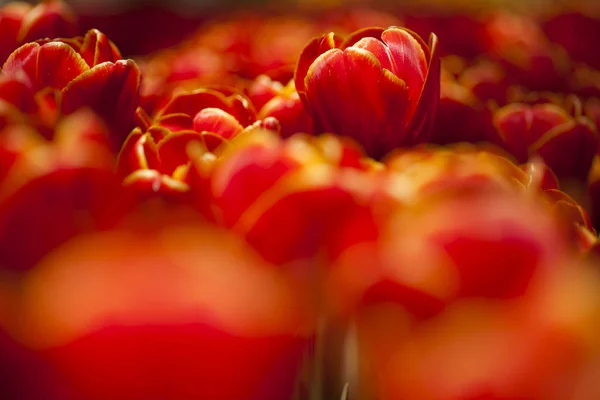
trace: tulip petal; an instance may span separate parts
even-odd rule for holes
[[[232,115],[218,108],[205,108],[196,114],[193,120],[193,127],[196,132],[213,132],[227,139],[231,139],[241,132],[245,128]]]
[[[306,78],[307,96],[310,100],[310,104],[317,132],[333,132],[356,139],[362,144],[369,155],[379,157],[402,142],[407,108],[407,89],[404,82],[387,70],[382,69],[380,64],[373,54],[366,50],[350,47],[343,51],[336,49],[328,51],[317,58],[309,70]]]
[[[438,53],[438,43],[437,36],[431,33],[429,46],[431,52],[427,74],[423,88],[415,110],[412,116],[411,124],[407,131],[410,135],[413,144],[420,143],[427,141],[434,124],[440,97],[440,86],[441,62]]]
[[[140,71],[136,64],[133,60],[120,60],[115,63],[106,62],[99,64],[82,74],[72,81],[63,89],[62,112],[68,114],[81,107],[88,106],[100,115],[112,128],[114,132],[113,137],[114,145],[119,147],[135,124],[134,117],[135,111],[139,104]]]
[[[372,53],[378,60],[384,69],[394,72],[390,52],[388,47],[381,41],[371,37],[365,37],[360,40],[355,44],[352,47],[366,50]]]
[[[255,112],[251,103],[245,96],[235,93],[230,93],[209,89],[200,89],[190,93],[184,93],[173,97],[167,105],[159,112],[159,116],[170,114],[186,114],[193,116],[205,108],[218,108],[223,110],[234,116],[242,126],[247,126],[253,123],[256,119]]]
[[[70,37],[76,35],[77,30],[76,17],[72,11],[64,1],[45,1],[33,7],[24,17],[19,32],[19,42],[24,43],[47,37]]]
[[[156,124],[166,128],[174,132],[185,130],[193,130],[193,118],[189,114],[183,113],[178,113],[176,114],[170,114],[162,116],[156,120]]]
[[[3,74],[19,79],[26,79],[30,85],[34,85],[35,81],[37,64],[37,57],[41,47],[38,43],[32,42],[33,43],[28,43],[20,47],[12,53],[10,55],[2,66],[2,70]]]
[[[540,155],[546,163],[559,178],[574,178],[585,182],[590,171],[598,143],[598,135],[590,121],[573,121],[556,127],[548,131],[536,142],[531,145],[530,150]]]
[[[96,29],[92,29],[86,33],[80,51],[82,56],[89,66],[90,68],[95,66],[104,62],[115,62],[122,58],[120,52],[112,42],[110,42],[106,35]]]
[[[69,45],[59,42],[52,42],[42,45],[38,53],[37,64],[37,80],[39,87],[43,88],[47,86],[59,89],[66,87],[69,83],[89,69],[82,57]]]
[[[332,32],[317,38],[313,39],[303,50],[300,56],[294,75],[294,81],[296,89],[300,94],[301,99],[306,91],[305,80],[313,63],[319,56],[328,51],[339,47],[341,43],[341,38]]]
[[[185,165],[190,162],[187,152],[188,143],[195,141],[202,142],[202,136],[200,133],[192,131],[186,131],[170,134],[157,144],[157,151],[160,163],[160,169],[163,174],[170,175],[181,165]]]
[[[382,40],[388,47],[391,54],[391,61],[393,65],[392,72],[404,80],[409,90],[409,102],[416,105],[424,85],[428,69],[428,58],[424,50],[427,46],[419,37],[410,33],[406,30],[398,28],[388,29],[382,33]]]

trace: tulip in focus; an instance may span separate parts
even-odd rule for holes
[[[331,33],[315,39],[306,46],[300,57],[295,74],[296,88],[314,122],[315,133],[329,132],[351,137],[361,144],[370,157],[380,158],[398,146],[408,146],[426,141],[433,124],[439,100],[440,84],[440,65],[437,36],[432,34],[428,45],[415,33],[403,28],[392,27],[387,29],[379,28],[369,28],[357,31],[344,40]]]

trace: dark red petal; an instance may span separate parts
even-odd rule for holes
[[[590,121],[583,118],[578,121],[574,120],[550,130],[530,147],[531,151],[537,153],[543,158],[545,162],[559,178],[574,178],[586,183],[598,145],[598,134],[595,128]]]
[[[21,112],[28,113],[32,113],[36,111],[38,107],[34,97],[34,93],[31,87],[19,80],[6,77],[5,79],[0,79],[0,99],[2,99],[17,107]]]
[[[31,9],[31,5],[24,2],[10,2],[2,7],[0,10],[0,63],[4,63],[7,58],[20,44],[18,37],[21,24],[24,17]]]
[[[98,65],[80,75],[66,86],[63,91],[62,112],[68,114],[82,107],[90,107],[103,118],[113,131],[113,141],[115,147],[119,147],[135,124],[134,115],[139,103],[140,70],[133,60],[120,60],[115,63],[106,62]]]
[[[44,1],[33,8],[24,16],[19,35],[19,41],[23,43],[43,38],[70,37],[77,34],[77,19],[75,15],[65,2],[59,0],[55,1]]]
[[[533,114],[529,106],[515,103],[504,107],[496,111],[493,118],[493,122],[495,129],[494,134],[498,136],[490,138],[492,142],[503,147],[513,155],[519,163],[523,163],[527,161],[529,156],[527,136],[533,120]]]
[[[103,229],[114,226],[123,216],[125,204],[119,200],[120,183],[112,172],[104,170],[83,168],[57,170],[29,182],[0,204],[0,265],[4,268],[23,270],[31,268],[45,255],[59,245],[74,236],[90,230]]]
[[[438,50],[438,40],[436,35],[432,33],[430,37],[429,49],[431,53],[425,83],[409,126],[407,132],[411,139],[413,144],[425,142],[428,138],[434,123],[440,96],[440,87],[441,65]]]
[[[130,134],[125,141],[122,146],[117,159],[116,168],[117,174],[121,179],[138,169],[148,168],[143,143],[141,140],[144,135],[140,128],[136,127]]]

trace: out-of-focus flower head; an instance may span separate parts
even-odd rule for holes
[[[113,170],[114,159],[107,130],[101,119],[88,109],[81,109],[58,120],[52,141],[48,140],[28,124],[15,124],[4,128],[0,133],[0,240],[0,269],[27,270],[59,244],[83,232],[105,229],[116,225],[129,209],[130,202],[126,200],[119,180]]]
[[[298,57],[306,43],[313,37],[321,33],[320,27],[312,20],[302,16],[280,15],[263,15],[252,13],[232,18],[227,21],[218,21],[199,31],[195,39],[200,45],[213,49],[224,56],[228,67],[230,71],[244,78],[251,79],[263,74],[282,82],[286,82],[293,78],[293,73]]]
[[[17,1],[8,2],[0,8],[0,63],[4,63],[7,57],[21,45],[31,41],[48,37],[70,37],[78,34],[77,17],[66,3],[61,0],[46,0],[34,6],[28,3]]]
[[[513,103],[495,110],[493,114],[492,123],[494,129],[489,131],[491,141],[503,147],[511,153],[519,162],[524,163],[533,155],[540,155],[544,161],[560,179],[572,179],[582,182],[586,181],[598,143],[598,134],[593,122],[583,115],[581,103],[578,99],[574,98],[569,108],[564,108],[559,105],[550,103],[530,105],[522,103]]]
[[[214,166],[212,173],[211,190],[219,223],[231,229],[243,237],[269,261],[280,264],[303,260],[316,261],[327,253],[335,252],[364,236],[370,237],[373,233],[373,222],[368,200],[372,195],[381,165],[365,157],[360,148],[354,142],[331,135],[316,137],[305,135],[295,135],[287,139],[281,139],[268,132],[260,132],[235,140]]]
[[[304,48],[295,73],[295,86],[313,120],[316,133],[330,132],[353,138],[361,144],[369,156],[379,158],[395,148],[426,141],[430,133],[439,100],[440,61],[437,51],[437,37],[432,33],[428,46],[416,33],[403,28],[368,28],[357,31],[344,40],[332,33],[314,39]]]
[[[296,386],[306,346],[314,330],[312,303],[281,271],[264,262],[246,245],[225,232],[200,225],[188,217],[172,216],[165,225],[148,230],[142,224],[105,232],[82,235],[64,244],[43,259],[23,280],[23,290],[14,302],[22,317],[8,323],[8,330],[18,342],[23,343],[48,365],[49,372],[16,370],[47,397],[54,397],[64,384],[71,398],[106,399],[145,399],[155,396],[183,399],[218,398],[231,400],[277,398],[290,398]],[[11,361],[18,366],[23,364],[17,356]],[[38,384],[50,382],[49,388]]]
[[[528,16],[509,12],[500,11],[490,14],[485,24],[486,50],[489,55],[494,58],[506,68],[511,80],[534,90],[563,90],[566,85],[566,80],[571,70],[571,61],[563,49],[550,42],[534,19]]]

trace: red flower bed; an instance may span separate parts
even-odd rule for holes
[[[392,11],[395,7],[288,8],[261,5],[239,12],[215,10],[197,17],[153,9],[102,16],[76,10],[59,0],[48,0],[36,5],[11,2],[0,7],[0,398],[10,400],[161,400],[214,399],[241,400],[350,399],[383,400],[591,400],[600,398],[600,162],[600,74],[597,51],[590,45],[600,28],[598,16],[580,9],[537,14],[532,11],[441,9]]]

